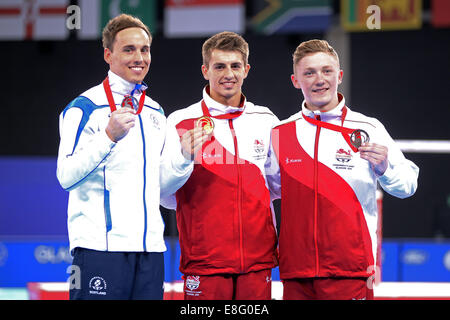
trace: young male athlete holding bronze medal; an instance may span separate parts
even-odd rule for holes
[[[148,72],[151,59],[150,48],[152,38],[149,30],[139,19],[126,15],[121,15],[109,21],[103,32],[104,58],[111,68],[104,82],[88,90],[69,103],[60,116],[60,131],[61,139],[58,157],[57,175],[62,187],[69,191],[68,220],[68,229],[71,251],[73,255],[73,282],[70,291],[70,299],[162,299],[164,274],[163,253],[166,249],[163,237],[164,225],[159,209],[159,175],[160,155],[164,144],[166,120],[160,105],[146,95],[147,87],[143,81]]]
[[[169,186],[167,193],[162,192],[162,197],[169,196],[161,203],[170,208],[176,208],[181,252],[180,270],[184,275],[184,289],[185,299],[271,299],[271,269],[277,265],[277,238],[270,198],[264,175],[264,166],[270,141],[270,130],[279,120],[267,107],[258,106],[248,101],[240,90],[250,68],[248,61],[248,45],[242,37],[232,32],[223,32],[213,36],[204,43],[202,53],[203,57],[202,74],[209,83],[203,90],[203,99],[187,108],[175,111],[168,118],[166,143],[164,149],[161,173],[161,187]]]
[[[300,111],[274,128],[271,137],[271,147],[266,165],[266,172],[270,189],[281,201],[281,219],[279,244],[280,264],[280,273],[284,286],[284,299],[373,299],[372,277],[376,269],[377,235],[377,212],[376,191],[378,182],[385,191],[394,196],[404,198],[413,195],[417,187],[418,167],[405,157],[379,121],[351,110],[345,103],[345,99],[337,90],[343,76],[336,51],[325,40],[310,40],[300,44],[293,55],[294,73],[291,77],[294,87],[302,90],[304,98]]]

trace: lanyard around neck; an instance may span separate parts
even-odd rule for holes
[[[114,100],[113,97],[109,82],[109,79],[110,78],[106,77],[103,82],[103,86],[107,97],[111,112],[117,111],[116,110],[116,105]],[[138,115],[142,110],[144,104],[146,91],[144,90],[141,94],[137,110],[135,110],[135,114]],[[126,95],[124,99],[124,101],[130,97],[133,99],[133,95]]]
[[[303,118],[308,122],[319,127],[322,127],[331,130],[336,131],[341,133],[343,137],[354,152],[358,152],[359,146],[357,142],[351,140],[351,136],[355,136],[355,140],[361,140],[361,134],[362,130],[356,129],[357,130],[343,127],[344,120],[347,114],[347,109],[345,105],[342,110],[341,122],[341,126],[336,125],[318,120],[313,118],[307,117],[302,111]]]
[[[241,96],[241,100],[240,98],[239,108],[243,110],[239,111],[233,112],[232,113],[228,113],[216,116],[211,116],[211,115],[207,106],[204,100],[202,100],[201,105],[203,113],[203,116],[211,118],[224,119],[233,119],[238,117],[242,114],[244,110],[245,97],[242,93]],[[210,96],[210,88],[208,84],[205,88],[206,93]]]
[[[243,109],[240,111],[229,113],[224,114],[216,116],[212,116],[210,113],[208,108],[204,100],[201,101],[201,106],[203,114],[203,116],[198,119],[197,118],[196,125],[198,127],[202,127],[205,131],[208,134],[212,133],[214,128],[214,122],[211,118],[222,119],[233,120],[233,119],[238,117],[242,114],[244,110],[243,105],[244,107],[245,98],[243,95],[241,96],[240,107]],[[206,90],[209,95],[209,89],[207,86]]]
[[[238,117],[242,114],[244,110],[239,111],[220,115],[214,116],[211,115],[207,106],[204,100],[202,100],[201,105],[203,113],[204,116],[212,118],[221,119],[233,119]]]

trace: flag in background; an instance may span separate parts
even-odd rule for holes
[[[68,0],[2,0],[0,3],[0,40],[62,40],[67,38],[69,34],[66,24]]]
[[[153,34],[157,29],[157,0],[78,0],[81,11],[81,28],[78,32],[78,39],[96,39],[100,38],[104,27],[110,19],[122,13],[126,13],[137,17],[145,23]]]
[[[432,0],[431,7],[431,22],[434,27],[450,27],[450,1],[446,0]]]
[[[422,26],[422,0],[341,0],[341,23],[345,30],[350,31],[369,31],[376,30],[380,31],[391,30],[417,29]],[[380,8],[381,16],[381,29],[369,29],[367,26],[367,20],[371,14],[367,12],[367,8],[371,5],[376,5]]]
[[[232,31],[237,33],[241,33],[245,32],[245,7],[244,0],[166,0],[164,11],[164,35],[167,37],[199,37],[208,36],[223,31]]]
[[[254,11],[258,13],[251,18],[251,24],[254,30],[265,34],[309,32],[324,32],[330,27],[333,10],[330,0],[253,0]]]

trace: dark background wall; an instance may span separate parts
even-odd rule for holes
[[[380,33],[357,33],[351,35],[351,54],[352,70],[351,87],[352,105],[362,112],[375,117],[382,121],[394,139],[442,139],[449,140],[450,136],[449,118],[450,114],[449,92],[450,52],[450,29],[434,29],[426,27],[419,31],[388,32]],[[385,194],[383,206],[383,230],[385,237],[422,237],[443,236],[450,237],[450,187],[448,183],[450,175],[450,154],[405,154],[420,167],[419,184],[418,190],[412,198],[400,200]]]
[[[426,25],[421,30],[396,32],[354,33],[350,35],[351,71],[344,74],[344,81],[350,81],[351,95],[348,104],[351,108],[377,118],[382,121],[394,139],[450,139],[449,121],[450,117],[449,91],[450,61],[450,29],[434,29]],[[58,115],[70,101],[85,90],[101,82],[104,78],[108,69],[103,59],[103,52],[100,41],[80,41],[71,38],[67,41],[51,42],[42,41],[0,42],[0,61],[2,61],[0,83],[2,135],[0,141],[0,156],[41,156],[56,157],[59,140],[58,125]],[[400,200],[385,194],[383,205],[384,237],[421,237],[450,236],[450,209],[447,200],[450,196],[450,154],[405,154],[420,167],[419,187],[415,196],[409,199]],[[244,85],[244,93],[253,103],[268,106],[281,120],[297,112],[302,100],[301,92],[294,89],[290,81],[292,53],[300,41],[324,35],[263,36],[252,34],[245,34],[250,46],[250,73]],[[201,45],[205,39],[167,39],[156,33],[152,45],[152,64],[146,81],[149,86],[148,94],[163,106],[166,115],[201,99],[201,91],[205,83],[200,71],[201,61]],[[168,234],[176,232],[172,214],[164,213]]]

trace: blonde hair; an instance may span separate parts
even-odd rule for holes
[[[113,50],[113,46],[117,33],[123,30],[128,28],[137,27],[143,29],[147,34],[151,45],[152,40],[152,36],[149,29],[139,18],[126,14],[122,14],[110,20],[104,28],[102,34],[102,39],[103,47],[108,49]]]
[[[301,59],[310,54],[318,53],[319,52],[323,52],[332,55],[337,61],[339,66],[339,58],[337,53],[331,45],[325,40],[312,39],[308,41],[302,42],[296,49],[293,55],[293,62],[294,68],[298,63]]]
[[[215,49],[226,51],[237,51],[241,53],[245,65],[249,64],[248,63],[249,49],[248,43],[243,39],[243,37],[233,32],[224,31],[220,33],[216,34],[205,41],[202,47],[202,52],[203,64],[208,67],[211,56],[212,52]]]

